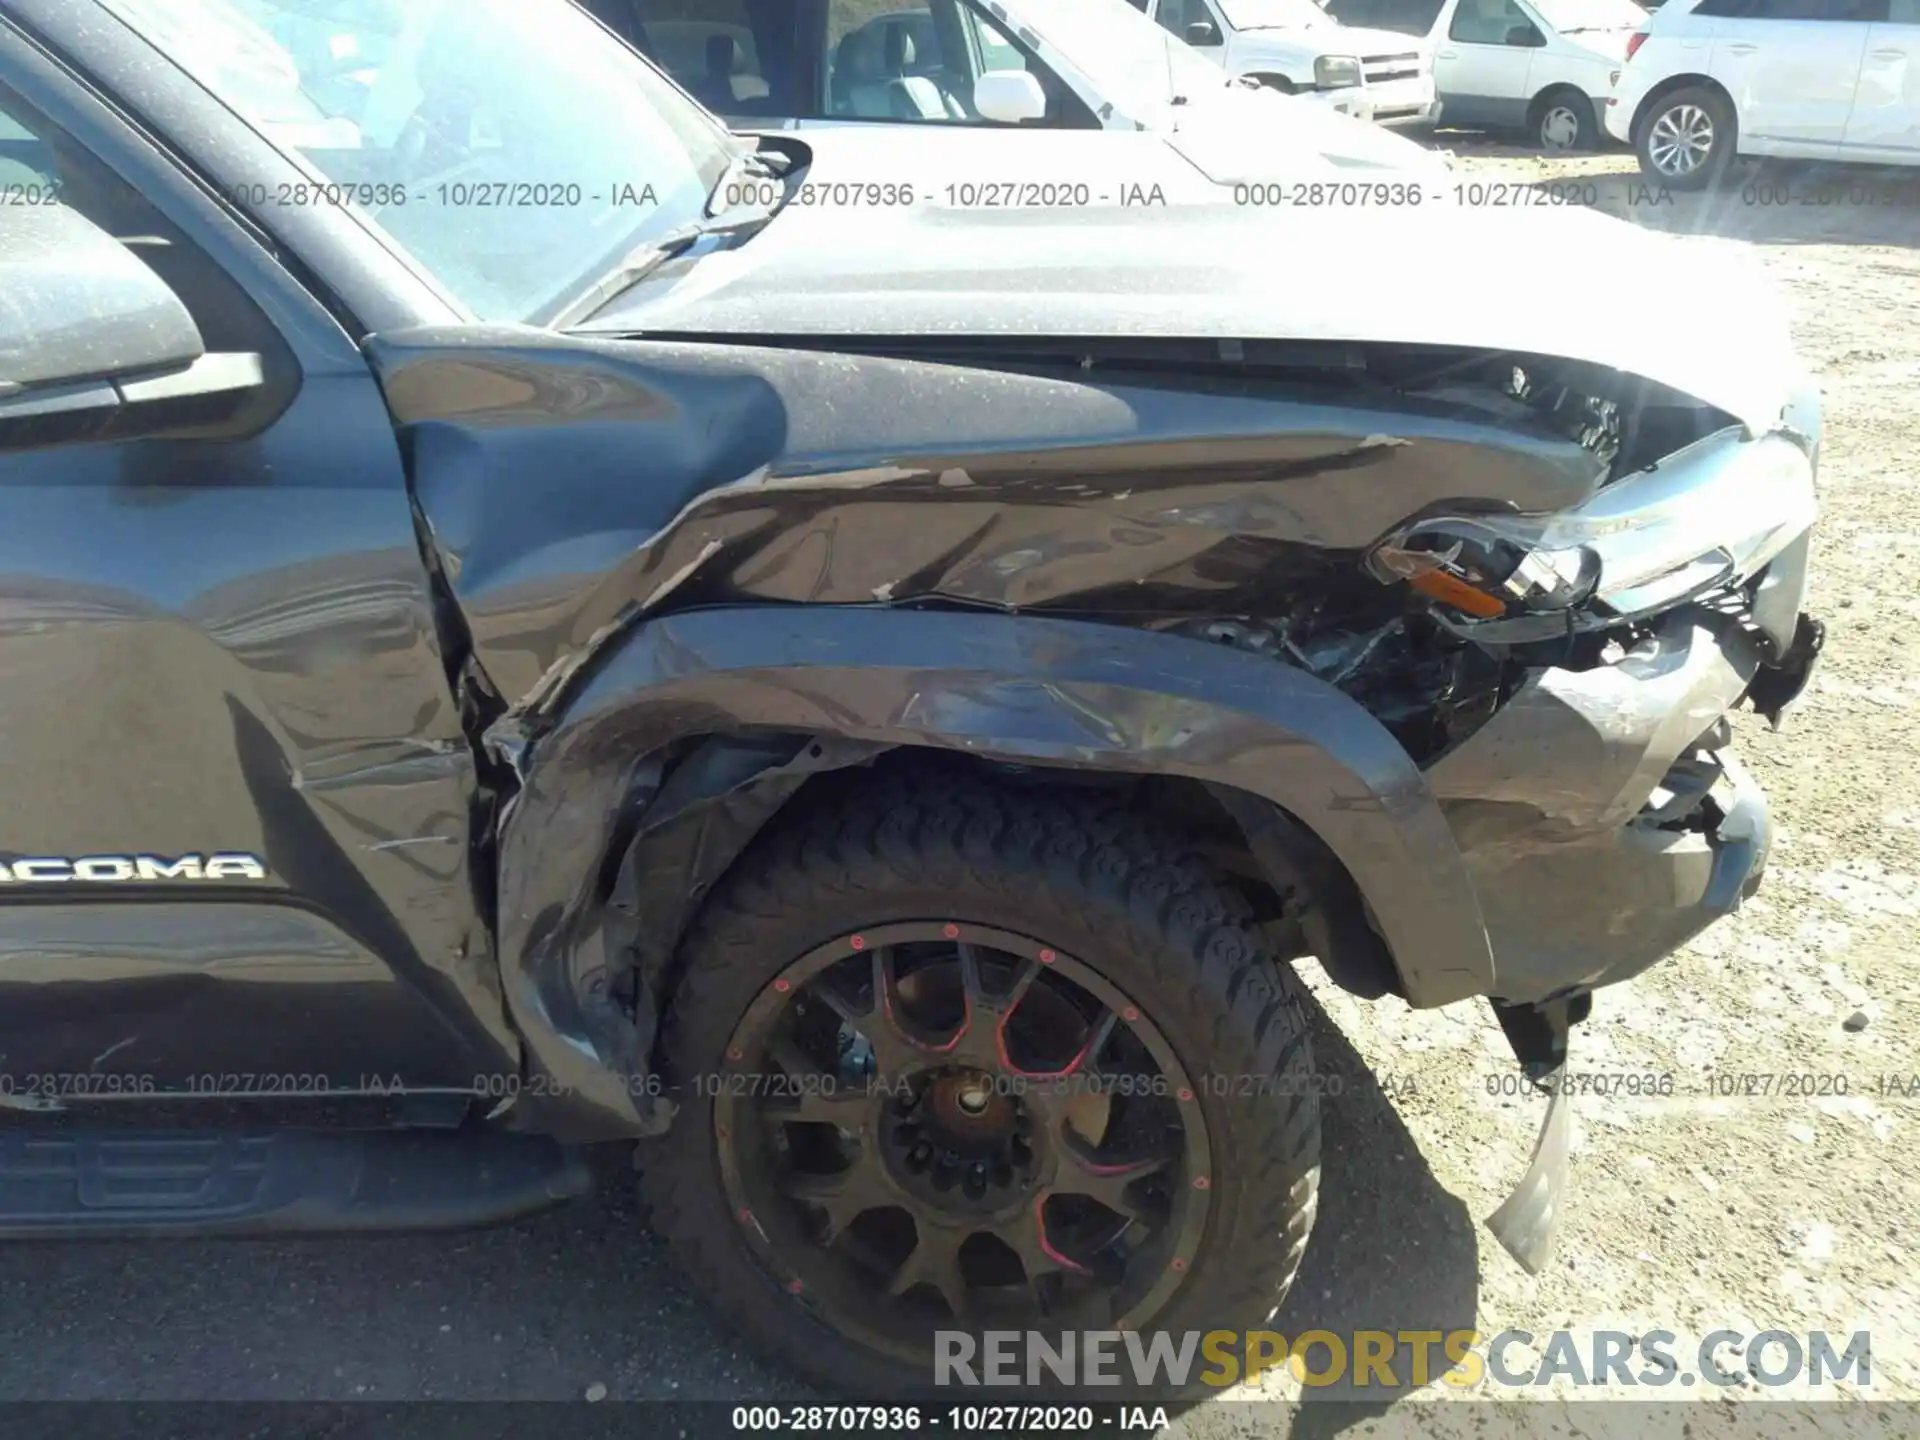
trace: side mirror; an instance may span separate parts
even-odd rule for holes
[[[124,374],[189,365],[205,353],[201,337],[185,306],[161,280],[130,251],[65,205],[0,207],[0,397],[27,388],[110,380]]]
[[[1545,37],[1529,23],[1521,23],[1510,27],[1503,42],[1510,47],[1535,48],[1545,44]]]
[[[65,205],[0,206],[0,443],[8,448],[114,435],[131,406],[244,392],[264,383],[259,355],[208,355],[194,320],[174,292],[126,247]]]
[[[983,119],[1006,124],[1018,124],[1045,118],[1047,110],[1046,95],[1037,78],[1025,70],[985,71],[974,83],[974,108]]]
[[[1189,46],[1200,47],[1210,47],[1220,45],[1223,41],[1220,31],[1212,20],[1200,20],[1187,24],[1184,34],[1184,40]]]

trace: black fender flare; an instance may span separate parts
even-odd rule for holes
[[[726,607],[678,614],[637,625],[594,660],[537,738],[516,754],[523,784],[504,816],[500,838],[499,939],[503,985],[542,1094],[565,1097],[576,1121],[596,1110],[607,1133],[652,1131],[665,1123],[646,1061],[652,1022],[615,1024],[595,986],[606,973],[606,927],[596,920],[615,882],[609,860],[647,782],[646,760],[691,736],[756,733],[822,736],[784,768],[796,776],[899,746],[933,747],[1011,763],[1188,776],[1233,799],[1237,818],[1278,808],[1312,831],[1353,877],[1390,952],[1410,1003],[1427,1008],[1492,991],[1495,965],[1475,889],[1440,807],[1410,755],[1363,707],[1311,674],[1257,655],[1177,635],[1082,621],[991,613],[852,607]]]

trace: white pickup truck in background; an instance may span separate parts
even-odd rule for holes
[[[1431,56],[1405,34],[1342,24],[1310,0],[1128,0],[1136,8],[1230,74],[1254,78],[1274,88],[1313,99],[1356,118],[1390,126],[1430,126],[1438,121],[1441,109],[1434,82]]]

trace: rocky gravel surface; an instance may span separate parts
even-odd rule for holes
[[[1719,1329],[1871,1334],[1872,1388],[1842,1384],[1817,1394],[1920,1399],[1920,685],[1920,172],[1828,166],[1747,165],[1706,195],[1660,195],[1621,151],[1559,159],[1448,135],[1467,176],[1524,182],[1703,245],[1752,247],[1788,296],[1797,342],[1819,376],[1828,426],[1821,467],[1822,508],[1808,608],[1829,622],[1829,643],[1811,691],[1780,734],[1747,711],[1736,720],[1736,746],[1769,794],[1778,831],[1764,888],[1740,912],[1634,982],[1601,993],[1569,1061],[1603,1087],[1615,1076],[1653,1077],[1655,1094],[1580,1094],[1573,1183],[1548,1271],[1528,1277],[1479,1226],[1527,1164],[1540,1110],[1537,1100],[1490,1092],[1512,1064],[1503,1036],[1482,1006],[1424,1014],[1315,987],[1362,1069],[1383,1078],[1391,1107],[1350,1101],[1332,1107],[1326,1222],[1370,1221],[1374,1236],[1322,1238],[1289,1310],[1336,1330],[1411,1314],[1414,1328],[1591,1332],[1668,1330],[1693,1340]],[[1750,1434],[1759,1417],[1720,1402],[1811,1396],[1808,1386],[1765,1387],[1751,1377],[1735,1388],[1671,1385],[1659,1400],[1711,1400],[1686,1417],[1693,1435]],[[1605,308],[1619,325],[1659,325],[1662,317],[1635,308],[1633,274],[1568,277],[1565,303]],[[1854,1433],[1920,1434],[1920,1410],[1853,1413]],[[1562,1376],[1530,1396],[1648,1398],[1647,1389],[1578,1390]],[[1551,254],[1513,255],[1513,275],[1551,284]],[[1545,1414],[1501,1415],[1517,1434],[1560,1433]],[[1351,1287],[1358,1274],[1380,1277],[1379,1291]],[[1404,1194],[1409,1177],[1431,1204]],[[1520,1346],[1512,1368],[1534,1365]]]

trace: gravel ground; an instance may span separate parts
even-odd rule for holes
[[[1511,1060],[1484,1006],[1417,1015],[1396,1002],[1367,1005],[1318,985],[1330,1022],[1321,1063],[1350,1077],[1349,1094],[1330,1106],[1321,1227],[1280,1329],[1675,1330],[1871,1330],[1874,1397],[1920,1399],[1920,1295],[1913,1269],[1920,1229],[1920,1100],[1883,1093],[1882,1075],[1920,1076],[1920,1011],[1913,932],[1920,901],[1920,495],[1909,474],[1920,426],[1920,173],[1750,168],[1707,198],[1637,196],[1631,158],[1616,152],[1557,162],[1461,139],[1461,167],[1471,175],[1594,184],[1601,206],[1659,228],[1755,245],[1792,296],[1800,345],[1821,374],[1830,428],[1823,464],[1824,510],[1810,605],[1832,625],[1828,654],[1811,696],[1782,735],[1747,716],[1736,725],[1741,749],[1772,796],[1780,831],[1766,888],[1744,911],[1635,983],[1603,994],[1575,1042],[1578,1069],[1674,1076],[1673,1096],[1581,1098],[1573,1188],[1550,1269],[1534,1279],[1513,1264],[1480,1225],[1525,1166],[1539,1112],[1535,1101],[1487,1093]],[[643,1225],[614,1159],[597,1198],[494,1233],[334,1242],[50,1245],[0,1251],[0,1399],[574,1399],[601,1385],[611,1398],[773,1398],[798,1392],[716,1325]],[[1661,323],[1635,311],[1632,275],[1572,277],[1568,299],[1545,303],[1523,288],[1553,283],[1551,255],[1514,255],[1515,302],[1614,306],[1623,325]],[[1478,1434],[1596,1433],[1565,1411],[1427,1407],[1425,1426]],[[1810,1073],[1827,1095],[1708,1097],[1708,1074]],[[1278,1411],[1209,1407],[1180,1422],[1191,1433],[1273,1432]],[[1691,1434],[1735,1433],[1734,1407],[1700,1404]],[[1321,1429],[1402,1424],[1375,1405]],[[1871,205],[1867,182],[1905,184],[1905,205]],[[1364,1083],[1368,1073],[1413,1079],[1384,1094]]]

